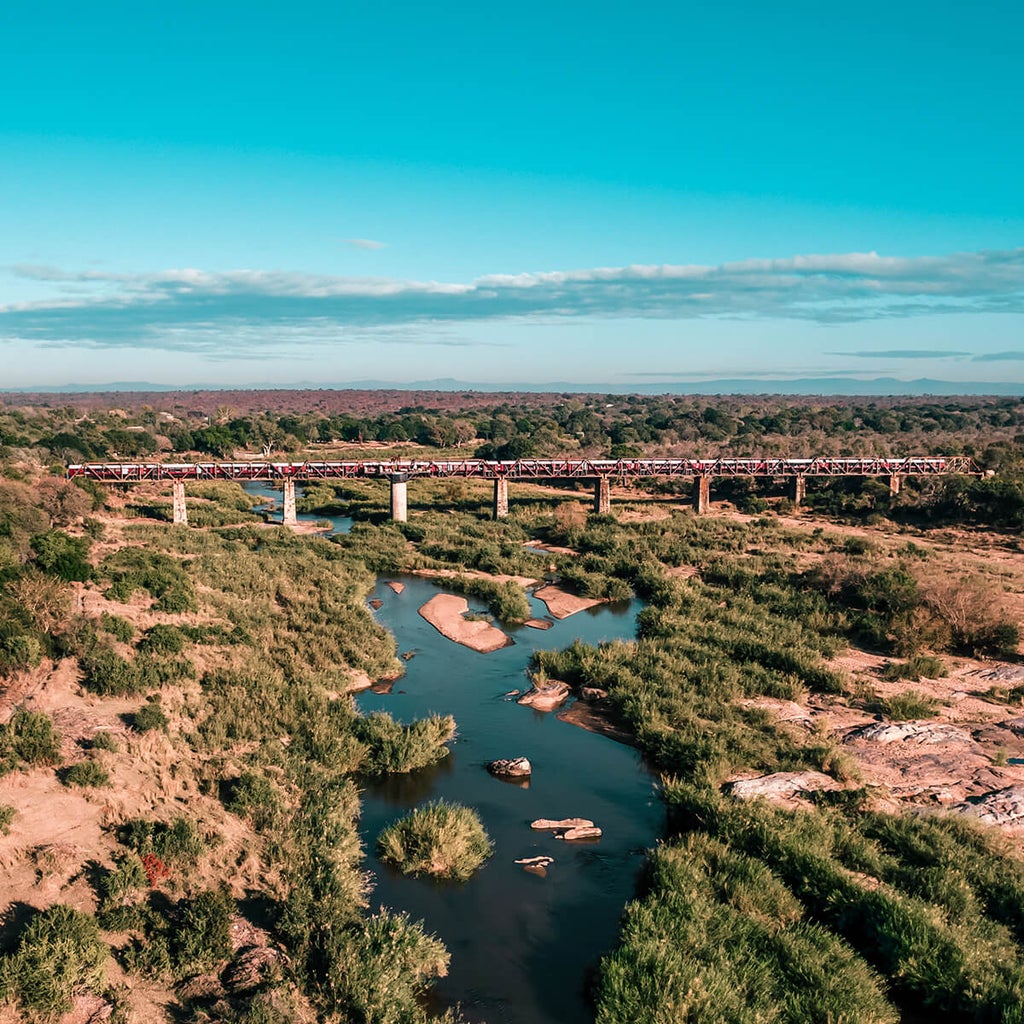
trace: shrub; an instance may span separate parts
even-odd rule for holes
[[[178,817],[170,823],[145,819],[132,819],[118,829],[118,841],[142,856],[152,853],[164,860],[185,864],[194,863],[206,848],[206,841],[192,821]]]
[[[32,538],[31,544],[36,564],[48,574],[63,580],[84,582],[92,578],[92,568],[88,560],[89,540],[85,538],[72,537],[60,530],[51,530]]]
[[[140,651],[144,651],[162,654],[178,654],[186,647],[186,638],[182,630],[175,626],[164,624],[158,624],[151,627],[146,633],[139,645]]]
[[[425,767],[443,759],[449,753],[444,744],[454,736],[455,724],[453,717],[435,715],[414,722],[408,726],[403,726],[386,713],[378,712],[353,722],[353,734],[369,747],[365,769],[372,773],[402,773]]]
[[[147,872],[142,862],[136,854],[128,853],[115,858],[115,866],[107,871],[101,878],[98,886],[99,892],[98,920],[103,927],[109,930],[125,930],[139,925],[139,914],[136,906],[143,898],[148,880]]]
[[[6,835],[10,833],[10,827],[16,814],[14,806],[4,804],[0,804],[0,834]]]
[[[102,992],[109,949],[100,937],[98,924],[94,918],[65,905],[57,904],[34,916],[21,934],[16,950],[0,962],[0,991],[15,999],[27,1015],[45,1019],[53,1019],[71,1010],[73,997],[78,991]]]
[[[377,850],[382,860],[395,866],[405,874],[427,874],[464,881],[470,877],[492,853],[493,847],[478,815],[471,808],[444,801],[435,801],[417,809],[382,831],[378,839]]]
[[[135,635],[135,627],[125,618],[105,612],[100,615],[100,628],[111,635],[117,640],[126,643],[131,642]]]
[[[154,730],[166,731],[169,720],[158,699],[150,698],[132,717],[132,726],[138,732],[143,733]]]
[[[888,681],[898,681],[904,679],[916,681],[923,677],[928,678],[941,678],[947,676],[947,668],[940,658],[922,655],[914,657],[903,663],[891,662],[886,665],[882,673],[882,678]]]
[[[62,770],[60,774],[61,781],[65,786],[90,787],[105,787],[110,785],[109,775],[105,767],[95,760],[87,759]]]
[[[116,753],[120,750],[119,744],[115,736],[109,731],[104,730],[96,733],[90,742],[89,747],[92,750],[101,750]]]
[[[175,975],[182,978],[208,971],[230,955],[230,925],[235,906],[231,896],[224,892],[203,891],[185,903],[170,937],[171,958]]]
[[[228,810],[251,821],[255,829],[261,831],[271,826],[281,810],[281,801],[279,792],[265,775],[254,771],[245,771],[230,785],[230,796],[226,804]]]
[[[21,763],[32,765],[52,765],[60,759],[60,738],[49,716],[41,712],[34,712],[18,709],[7,724],[0,727],[0,762],[10,769]]]
[[[881,702],[883,712],[896,721],[910,721],[918,719],[934,717],[937,713],[938,704],[934,699],[915,691],[908,691],[895,695]]]
[[[101,643],[81,655],[79,661],[83,674],[82,686],[87,690],[102,696],[129,696],[139,692],[142,687],[136,666],[109,647]]]

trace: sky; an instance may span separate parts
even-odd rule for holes
[[[166,5],[5,0],[0,18],[0,388],[130,381],[228,385],[432,380],[635,384],[718,379],[873,378],[1024,382],[1024,6],[1018,2],[752,0],[483,4],[464,2],[178,2]]]

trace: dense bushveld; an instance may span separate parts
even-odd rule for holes
[[[257,411],[249,396],[219,395],[118,395],[116,410],[89,396],[43,399],[8,396],[0,411],[0,456],[15,461],[26,454],[54,462],[179,457],[262,457],[274,453],[317,458],[330,457],[333,446],[347,446],[346,454],[362,454],[408,453],[411,444],[455,457],[511,458],[561,454],[620,457],[654,453],[681,456],[758,456],[967,454],[998,478],[910,481],[899,499],[891,503],[886,488],[858,481],[817,481],[807,499],[825,512],[866,518],[895,512],[904,519],[1019,527],[1024,524],[1024,403],[1018,398],[981,397],[931,398],[841,398],[764,396],[606,395],[385,395],[357,391],[274,394],[277,411]],[[780,489],[770,481],[722,481],[717,492],[750,511]],[[236,503],[234,515],[224,513],[225,495],[210,484],[204,494],[216,498],[191,510],[193,525],[223,525],[248,515]]]
[[[980,582],[937,572],[923,549],[896,537],[869,542],[832,532],[789,531],[772,515],[744,522],[674,513],[666,519],[620,525],[613,517],[583,516],[569,496],[536,491],[503,522],[489,522],[478,490],[431,484],[448,499],[446,512],[422,510],[404,527],[380,521],[372,484],[319,488],[306,502],[356,514],[353,532],[331,542],[254,524],[239,488],[220,484],[202,493],[211,526],[176,530],[148,522],[115,523],[103,507],[105,493],[48,478],[30,451],[43,442],[33,415],[10,412],[2,436],[30,452],[7,452],[9,471],[0,482],[0,674],[20,679],[46,659],[75,658],[84,690],[111,702],[133,701],[131,736],[123,746],[99,733],[85,759],[63,767],[57,730],[46,716],[20,709],[0,731],[0,772],[60,770],[70,785],[95,786],[146,751],[138,735],[148,730],[173,749],[177,771],[248,831],[245,860],[217,860],[224,839],[191,816],[131,818],[112,825],[111,858],[94,869],[95,915],[56,905],[9,930],[0,962],[0,992],[30,1017],[53,1017],[75,991],[105,990],[101,967],[112,943],[127,975],[175,984],[220,971],[232,956],[227,934],[243,895],[231,881],[244,868],[274,941],[288,954],[251,994],[224,1002],[179,988],[184,1019],[282,1022],[306,1016],[401,1024],[426,1020],[421,990],[447,968],[448,954],[423,926],[391,912],[369,916],[357,821],[360,774],[414,770],[443,757],[455,723],[442,716],[403,726],[384,716],[359,717],[346,693],[356,671],[376,678],[400,672],[393,639],[376,626],[363,603],[375,574],[434,567],[534,576],[539,560],[522,547],[531,538],[571,545],[580,554],[549,556],[564,578],[585,593],[616,598],[635,593],[647,602],[635,641],[543,653],[534,667],[556,678],[600,687],[664,778],[670,825],[625,920],[621,946],[601,966],[595,996],[599,1021],[890,1021],[920,1006],[944,1020],[1024,1020],[1024,868],[990,835],[958,822],[877,814],[856,784],[856,766],[825,735],[799,737],[741,699],[846,692],[850,682],[826,660],[851,641],[902,658],[909,679],[947,652],[1013,653],[1019,641],[1016,624]],[[719,785],[735,772],[815,767],[848,784],[843,797],[800,812],[734,802]],[[75,600],[84,588],[147,609],[143,626],[110,611],[91,615]],[[465,577],[455,585],[479,593],[498,617],[515,620],[523,610],[508,590]],[[1016,404],[968,403],[967,417],[1016,416]],[[117,429],[136,436],[131,420],[96,417],[96,444]]]

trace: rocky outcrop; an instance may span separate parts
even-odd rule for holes
[[[987,793],[978,798],[955,805],[950,810],[985,823],[995,825],[1008,830],[1017,831],[1024,829],[1024,784],[1019,784]]]
[[[589,819],[577,818],[567,818],[558,820],[544,819],[537,819],[531,823],[531,828],[537,830],[552,830],[593,827],[595,823]]]
[[[488,764],[487,769],[493,774],[508,777],[518,777],[531,776],[532,768],[530,761],[525,757],[521,756],[516,758],[506,759],[498,759]]]
[[[554,837],[561,840],[572,841],[587,839],[601,838],[602,831],[599,827],[591,825],[592,826],[582,826],[568,829]]]
[[[969,733],[962,729],[952,725],[932,722],[909,721],[907,722],[885,722],[875,723],[857,728],[848,733],[844,739],[846,743],[862,742],[887,744],[896,743],[903,743],[923,746],[956,743],[972,745],[974,741]]]
[[[563,682],[551,680],[543,683],[536,683],[518,699],[517,703],[528,706],[540,711],[551,711],[562,705],[568,698],[571,692],[569,686]]]
[[[823,773],[811,771],[803,772],[780,772],[752,778],[734,780],[726,785],[726,792],[740,799],[751,799],[762,797],[771,800],[789,800],[809,793],[842,789],[842,785]]]
[[[607,691],[601,688],[584,686],[580,690],[580,699],[586,702],[594,702],[606,699],[608,695]]]

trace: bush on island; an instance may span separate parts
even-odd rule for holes
[[[383,830],[378,839],[378,854],[384,862],[394,865],[405,874],[427,874],[464,881],[493,853],[493,846],[477,813],[471,808],[441,800],[422,806]]]

